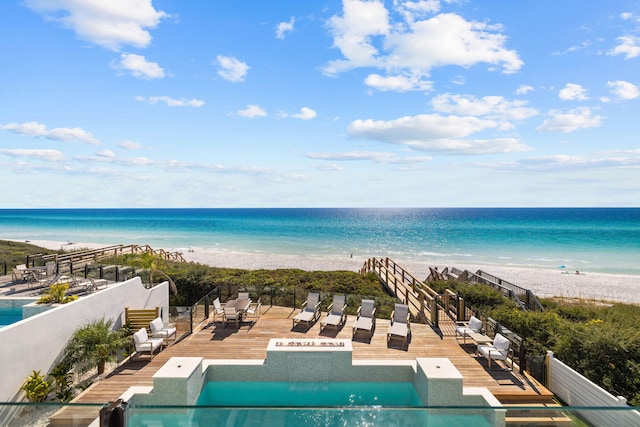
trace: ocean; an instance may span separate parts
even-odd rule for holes
[[[381,257],[423,262],[440,266],[454,266],[458,264],[496,265],[520,267],[551,268],[609,273],[640,274],[640,208],[406,208],[401,209],[295,208],[258,208],[250,209],[0,209],[0,239],[25,240],[44,240],[114,244],[148,244],[155,248],[184,251],[190,249],[203,248],[226,251],[291,255]]]

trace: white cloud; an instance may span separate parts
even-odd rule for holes
[[[248,118],[263,117],[268,115],[267,114],[265,110],[259,106],[257,105],[248,105],[245,109],[236,111],[239,116],[240,116]]]
[[[611,81],[607,82],[607,86],[615,96],[619,99],[625,100],[629,100],[634,99],[640,97],[640,88],[637,86],[629,82],[619,80],[617,81]]]
[[[151,36],[147,30],[156,27],[162,19],[170,16],[164,12],[154,9],[151,0],[81,0],[26,0],[26,5],[33,11],[42,15],[47,20],[59,23],[64,27],[74,31],[79,38],[115,51],[119,50],[122,46],[129,45],[139,48],[144,48],[151,42]]]
[[[315,118],[317,115],[316,111],[310,108],[306,107],[302,107],[299,113],[290,114],[288,113],[282,113],[281,112],[280,117],[288,118],[287,117],[299,119],[304,120],[309,120]]]
[[[389,12],[382,1],[343,0],[343,15],[330,18],[328,26],[334,39],[334,46],[341,50],[343,58],[329,62],[323,71],[330,76],[351,69],[361,67],[371,67],[383,69],[391,76],[400,75],[409,75],[418,81],[429,74],[433,68],[453,65],[468,67],[482,63],[501,66],[504,73],[513,73],[518,71],[523,64],[516,52],[505,48],[506,37],[501,34],[502,26],[473,21],[467,21],[458,15],[449,13],[441,14],[428,19],[418,20],[427,13],[436,9],[436,2],[396,2],[405,22],[394,26],[390,24]],[[391,85],[379,85],[388,90]],[[404,85],[400,85],[400,90],[406,90]]]
[[[353,151],[355,152],[337,153],[307,153],[306,157],[317,160],[340,161],[368,161],[381,164],[408,164],[421,163],[432,160],[432,157],[428,156],[414,157],[399,157],[392,153],[380,152],[369,152]]]
[[[120,61],[113,66],[115,69],[128,71],[132,75],[139,78],[154,79],[163,78],[165,75],[164,70],[156,63],[147,61],[144,56],[135,54],[121,54]]]
[[[411,23],[430,14],[440,11],[441,3],[439,0],[419,0],[417,1],[395,1],[394,3],[396,11],[401,14],[406,22]]]
[[[570,83],[568,83],[565,87],[559,91],[559,98],[562,100],[574,100],[583,101],[589,99],[587,92],[581,85]]]
[[[607,54],[612,55],[624,55],[626,59],[631,59],[640,56],[640,37],[634,36],[622,36],[615,39],[620,43]]]
[[[4,125],[0,125],[0,129],[10,131],[18,134],[36,137],[41,137],[54,140],[69,142],[81,142],[93,145],[99,145],[101,142],[90,133],[80,128],[59,128],[47,129],[46,126],[37,122],[26,122],[21,124],[13,123]]]
[[[192,100],[181,98],[182,99],[177,99],[166,96],[149,96],[151,97],[136,96],[134,100],[141,102],[146,102],[152,105],[154,105],[161,102],[165,104],[170,107],[193,107],[197,108],[202,107],[205,103],[204,101],[195,99],[190,99]]]
[[[593,116],[591,110],[585,107],[581,107],[570,111],[566,113],[555,111],[551,111],[552,118],[545,121],[535,129],[539,131],[557,131],[567,133],[582,129],[597,127],[601,125],[603,117],[601,116]]]
[[[490,118],[509,120],[522,120],[537,115],[538,111],[527,106],[529,102],[520,100],[509,101],[501,96],[487,96],[480,98],[476,98],[470,95],[455,95],[447,93],[436,96],[431,100],[434,110],[441,112],[451,113],[461,115],[482,116]]]
[[[290,21],[288,22],[283,22],[279,23],[276,27],[276,38],[282,40],[285,38],[285,33],[293,31],[295,22],[295,17],[291,17]]]
[[[237,58],[220,55],[218,55],[217,60],[219,68],[218,73],[222,78],[228,81],[235,82],[243,82],[250,67],[245,63],[237,59]]]
[[[98,157],[105,158],[115,158],[115,154],[112,150],[106,149],[96,153],[97,158]]]
[[[388,143],[404,145],[417,150],[431,152],[446,152],[452,154],[484,154],[526,151],[530,148],[514,138],[476,139],[464,139],[473,134],[484,130],[501,129],[508,127],[503,121],[487,120],[474,117],[444,116],[436,114],[403,117],[392,121],[357,120],[351,123],[348,128],[348,132],[352,137],[370,139]]]
[[[393,76],[382,76],[378,74],[371,74],[365,78],[365,85],[381,91],[392,91],[403,92],[416,90],[423,91],[431,90],[433,86],[433,82],[424,80],[416,76],[403,76],[399,75]]]
[[[58,162],[64,160],[64,156],[62,152],[58,150],[50,149],[0,149],[0,153],[8,156],[17,157],[25,157],[37,159],[52,162]]]
[[[127,140],[122,140],[118,145],[119,147],[124,149],[127,150],[139,150],[143,149],[143,148],[142,144],[133,141]]]
[[[520,85],[516,90],[516,94],[521,95],[523,95],[533,91],[535,89],[531,86],[527,85]]]

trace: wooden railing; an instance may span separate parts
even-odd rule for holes
[[[116,245],[93,249],[74,251],[58,254],[50,254],[46,255],[40,254],[27,255],[27,265],[33,265],[41,260],[43,265],[53,260],[58,265],[58,269],[66,270],[69,266],[72,270],[74,264],[79,264],[94,263],[104,258],[129,254],[149,253],[158,256],[167,261],[185,262],[185,260],[179,252],[170,252],[163,249],[154,249],[148,245],[141,245],[132,244],[128,245]]]
[[[411,313],[415,320],[438,325],[441,311],[452,319],[463,320],[458,313],[464,313],[464,305],[460,298],[452,291],[446,290],[444,294],[440,294],[418,279],[390,258],[369,258],[364,264],[360,272],[362,274],[370,272],[376,273],[386,288],[404,303],[408,305]]]

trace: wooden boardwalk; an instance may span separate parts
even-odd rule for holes
[[[131,386],[153,386],[152,375],[172,356],[195,356],[207,359],[265,359],[268,341],[273,338],[342,338],[351,339],[351,326],[355,317],[350,316],[345,327],[337,333],[326,329],[321,332],[319,321],[308,330],[300,326],[292,329],[292,319],[299,310],[281,307],[264,307],[264,315],[254,324],[244,323],[237,332],[232,324],[225,328],[222,323],[208,323],[201,329],[190,335],[185,334],[151,360],[145,355],[126,362],[107,377],[91,386],[73,401],[79,403],[104,403],[115,400]],[[465,387],[487,387],[501,402],[519,402],[524,405],[551,401],[553,395],[536,381],[527,375],[518,374],[518,370],[506,371],[500,361],[489,370],[485,359],[474,358],[475,346],[469,343],[465,345],[455,339],[453,322],[441,324],[439,330],[432,329],[429,325],[411,323],[412,337],[407,350],[394,345],[387,347],[386,334],[389,320],[378,319],[374,336],[370,342],[357,338],[353,342],[353,360],[407,359],[413,360],[419,357],[449,358],[464,377],[463,383]],[[65,407],[50,419],[50,426],[85,426],[98,416],[99,409],[95,407]]]

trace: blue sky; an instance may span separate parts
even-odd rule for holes
[[[10,0],[3,3],[1,18],[0,161],[4,195],[1,207],[307,207],[640,206],[640,3],[636,1],[404,1],[301,1],[219,0],[213,1],[89,0]]]

